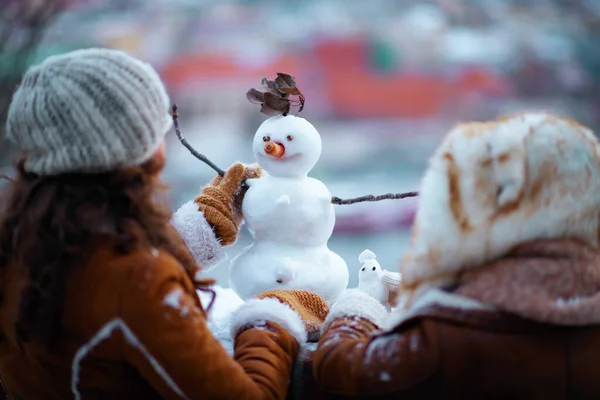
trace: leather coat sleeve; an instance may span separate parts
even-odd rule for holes
[[[299,352],[299,346],[294,338],[277,324],[269,323],[259,329],[251,328],[240,333],[236,340],[235,359],[230,357],[218,341],[213,337],[206,324],[205,316],[191,283],[177,262],[169,255],[158,253],[156,257],[151,255],[138,258],[123,292],[122,319],[135,337],[129,339],[126,334],[123,351],[126,358],[163,398],[212,399],[285,399],[293,362]]]
[[[315,380],[327,393],[357,396],[372,396],[396,393],[400,394],[404,390],[409,389],[433,374],[438,369],[439,355],[435,332],[422,323],[411,324],[389,332],[378,332],[376,326],[367,319],[351,316],[335,319],[328,327],[321,338],[317,349],[313,356]]]

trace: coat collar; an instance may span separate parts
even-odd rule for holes
[[[399,331],[418,320],[429,319],[440,322],[457,323],[476,329],[481,329],[491,331],[517,333],[521,332],[528,333],[544,333],[561,329],[560,326],[540,323],[532,320],[523,318],[516,315],[501,311],[490,305],[440,289],[430,289],[416,300],[409,310],[395,309],[388,315],[380,329],[388,333]],[[562,327],[567,330],[570,327]]]
[[[393,310],[386,319],[383,325],[383,329],[390,330],[408,320],[418,316],[422,316],[424,311],[430,310],[434,307],[460,311],[482,311],[486,312],[495,311],[494,307],[466,297],[454,294],[444,290],[436,288],[431,288],[421,295],[414,301],[409,309],[398,308]]]

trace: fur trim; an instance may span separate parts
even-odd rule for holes
[[[241,330],[248,327],[263,326],[268,321],[275,323],[281,326],[297,340],[301,347],[304,346],[307,340],[307,333],[305,325],[300,316],[297,312],[287,305],[273,298],[266,298],[262,299],[252,299],[242,304],[232,315],[231,332],[234,339]]]
[[[386,330],[391,330],[407,319],[416,314],[422,309],[432,305],[437,305],[450,308],[464,310],[495,311],[494,307],[469,298],[444,291],[436,288],[433,288],[426,291],[420,296],[415,299],[409,309],[397,308],[386,318],[381,327]]]
[[[207,271],[225,258],[225,254],[219,241],[216,237],[213,230],[204,217],[203,213],[199,211],[197,206],[193,201],[189,201],[178,209],[172,217],[171,222],[182,238],[189,249],[195,260],[202,268],[202,273]]]
[[[527,113],[483,123],[477,122],[459,125],[450,131],[432,157],[423,179],[409,248],[402,260],[401,269],[404,291],[426,284],[439,287],[454,283],[459,273],[503,256],[515,246],[532,240],[567,238],[578,239],[594,247],[598,246],[600,198],[600,166],[597,156],[600,152],[600,144],[591,130],[573,121],[546,113]]]
[[[358,289],[349,289],[344,292],[337,298],[330,311],[322,327],[321,332],[324,332],[327,328],[335,319],[347,316],[364,318],[374,323],[375,325],[380,326],[388,313],[385,308],[378,300]]]

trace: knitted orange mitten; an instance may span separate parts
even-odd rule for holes
[[[217,176],[203,189],[201,194],[193,200],[199,207],[198,209],[204,213],[204,217],[214,230],[216,236],[224,246],[234,243],[236,239],[243,216],[242,215],[241,208],[243,197],[247,189],[242,189],[241,184],[243,180],[251,178],[258,178],[261,174],[261,170],[257,167],[253,168],[247,167],[240,163],[235,163],[228,170],[223,177]]]
[[[305,325],[308,333],[308,341],[316,341],[319,337],[321,327],[329,311],[327,303],[318,295],[312,292],[304,290],[272,290],[261,293],[257,298],[274,298],[287,305],[298,313]]]

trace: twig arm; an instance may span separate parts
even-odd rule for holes
[[[333,196],[330,203],[337,205],[345,205],[358,203],[363,202],[372,202],[384,200],[389,199],[402,199],[410,197],[417,197],[419,192],[413,191],[415,192],[397,193],[391,193],[379,195],[367,195],[355,198],[346,199],[342,199],[338,197]]]
[[[195,150],[187,140],[182,134],[180,130],[179,125],[178,117],[179,117],[177,105],[173,103],[172,110],[172,115],[175,132],[180,141],[190,152],[194,156],[209,166],[214,170],[221,176],[224,176],[225,171],[221,169],[217,166],[209,159],[204,155]]]

